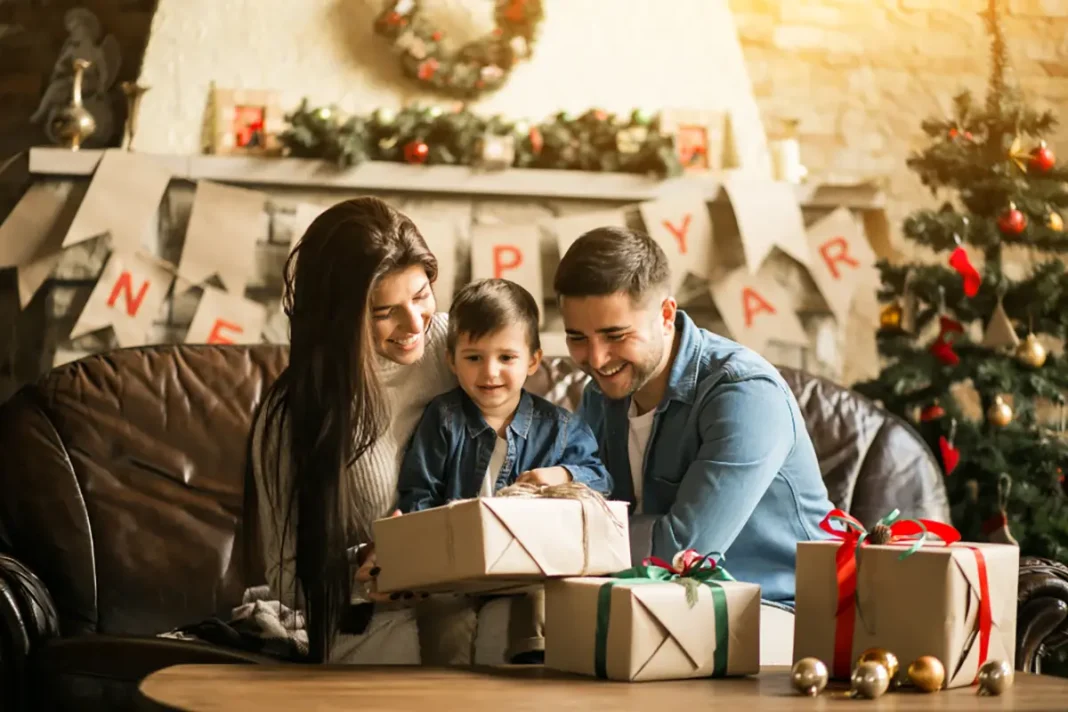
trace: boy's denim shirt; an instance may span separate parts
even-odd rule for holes
[[[670,372],[666,392],[655,413],[643,469],[642,514],[654,516],[651,553],[668,561],[678,552],[687,549],[724,555],[724,566],[736,579],[760,584],[763,599],[791,603],[795,597],[795,567],[797,542],[827,537],[817,526],[832,507],[797,400],[777,369],[752,350],[697,327],[681,309],[675,321],[680,344]],[[602,455],[615,484],[613,498],[635,503],[628,451],[630,399],[608,400],[593,381],[586,388],[579,412],[596,432]]]
[[[398,508],[403,512],[417,511],[441,505],[453,500],[472,498],[479,495],[496,442],[497,434],[486,422],[477,406],[461,388],[456,388],[430,401],[414,433],[400,470]],[[511,484],[525,471],[542,467],[565,466],[575,482],[582,483],[603,494],[608,494],[612,487],[611,479],[597,452],[597,442],[587,424],[569,411],[523,390],[516,413],[506,431],[507,455],[494,491]]]

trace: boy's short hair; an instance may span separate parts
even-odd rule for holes
[[[627,293],[635,303],[643,303],[647,295],[655,291],[669,289],[670,271],[665,251],[650,237],[640,231],[615,227],[602,227],[588,231],[575,241],[562,258],[554,277],[554,289],[559,297],[575,297],[606,296],[617,293]]]
[[[520,324],[526,328],[528,345],[532,353],[540,349],[539,320],[539,308],[533,296],[520,285],[506,279],[484,279],[468,283],[455,294],[449,312],[449,321],[447,333],[447,347],[450,353],[454,352],[461,334],[466,334],[473,341],[512,324]]]

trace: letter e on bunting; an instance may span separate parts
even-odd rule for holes
[[[667,255],[672,272],[673,288],[681,286],[687,273],[706,279],[711,272],[713,235],[711,221],[705,201],[700,196],[677,196],[641,203],[639,209],[647,233],[660,245]]]
[[[261,342],[261,336],[267,315],[265,306],[239,295],[229,293],[210,286],[205,286],[198,306],[185,338],[185,343],[208,344],[253,344]]]
[[[875,256],[861,225],[849,209],[844,207],[837,209],[808,228],[807,235],[812,258],[808,269],[839,324],[845,324],[849,315],[854,293],[860,281],[874,264]]]
[[[754,273],[758,271],[775,246],[802,264],[809,265],[811,260],[803,217],[793,185],[789,183],[772,181],[757,176],[731,171],[725,181],[724,186],[728,194],[738,226],[744,254],[749,270]]]
[[[142,254],[113,251],[100,275],[94,288],[70,335],[73,339],[112,325],[120,347],[144,345],[153,322],[160,310],[173,279],[171,272],[162,264]]]
[[[773,280],[765,276],[751,274],[745,266],[732,270],[722,281],[710,287],[711,295],[732,339],[761,353],[769,341],[808,346],[809,340],[795,312],[795,307],[787,292]]]
[[[476,224],[472,226],[471,241],[472,279],[501,278],[515,282],[529,291],[534,297],[539,307],[539,314],[544,318],[540,244],[540,232],[536,225],[496,225]]]

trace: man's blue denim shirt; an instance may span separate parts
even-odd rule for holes
[[[497,434],[486,422],[477,406],[462,389],[456,388],[430,401],[414,433],[400,470],[398,508],[405,513],[442,505],[452,500],[472,498],[479,495],[496,442]],[[525,471],[542,467],[565,466],[574,480],[604,494],[608,494],[612,489],[611,479],[597,452],[597,442],[587,424],[574,414],[524,390],[512,421],[506,430],[507,455],[494,491],[512,483]]]
[[[826,538],[817,525],[832,507],[797,400],[776,368],[751,349],[697,327],[681,309],[675,321],[680,345],[671,367],[666,392],[655,413],[643,469],[642,514],[656,516],[652,529],[652,554],[669,561],[679,551],[691,548],[705,554],[715,552],[724,555],[724,566],[736,579],[760,584],[763,599],[791,603],[795,597],[796,544],[800,541]],[[585,389],[580,412],[598,437],[602,456],[615,484],[613,498],[635,503],[628,451],[630,399],[608,400],[593,381]]]

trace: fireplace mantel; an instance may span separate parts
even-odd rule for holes
[[[369,162],[347,169],[340,169],[326,161],[311,159],[205,155],[175,155],[153,154],[152,157],[168,167],[175,178],[191,180],[202,179],[227,183],[314,189],[397,191],[480,196],[519,196],[533,198],[636,202],[655,199],[686,190],[703,194],[708,201],[725,200],[727,195],[715,176],[688,176],[664,180],[632,174],[540,169],[510,169],[502,171],[485,171],[462,166],[416,166],[391,162]],[[883,209],[886,200],[878,186],[868,183],[829,178],[796,185],[799,204],[807,207],[828,208],[847,207],[860,210]],[[102,155],[103,150],[84,150],[73,152],[65,149],[41,147],[30,150],[29,169],[33,175],[63,177],[90,176]]]

